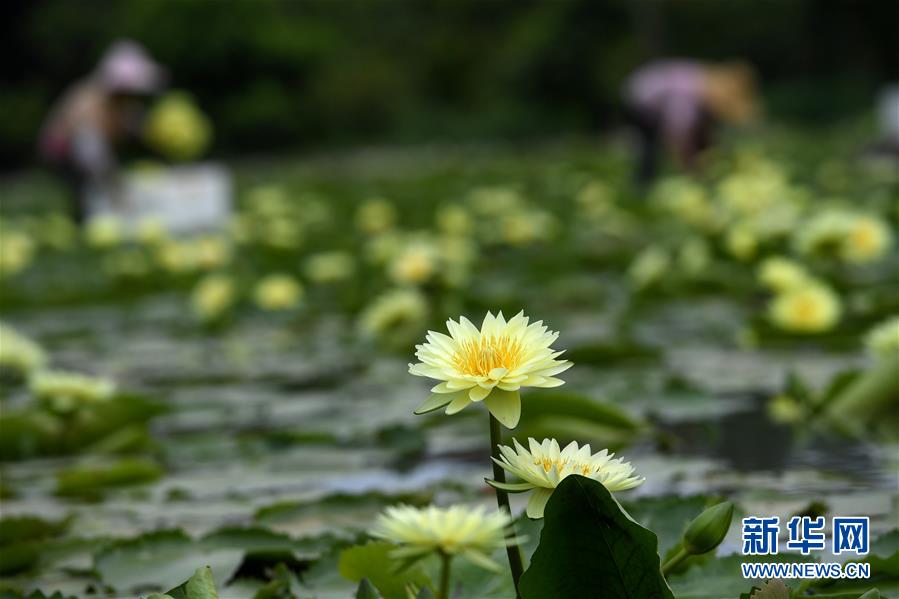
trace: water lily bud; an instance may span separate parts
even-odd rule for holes
[[[734,507],[732,502],[727,501],[718,504],[706,510],[692,521],[684,534],[683,543],[684,550],[689,554],[696,555],[706,553],[714,549],[722,542],[730,527]]]

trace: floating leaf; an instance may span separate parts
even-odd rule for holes
[[[406,586],[411,583],[420,588],[429,585],[430,581],[419,563],[397,572],[397,562],[388,555],[397,547],[387,542],[372,542],[367,544],[351,547],[341,552],[338,564],[338,570],[343,577],[354,582],[359,582],[363,579],[367,579],[378,589],[385,599],[406,599]]]
[[[162,468],[154,462],[146,459],[125,459],[110,466],[96,467],[77,467],[60,471],[57,475],[57,494],[63,496],[76,496],[88,498],[95,498],[101,495],[103,490],[110,488],[144,483],[156,480],[163,474]]]
[[[222,587],[233,575],[243,560],[244,550],[231,548],[211,549],[195,542],[183,532],[174,530],[149,533],[136,538],[115,543],[99,552],[94,561],[94,566],[104,583],[113,587],[120,593],[126,593],[134,589],[165,588],[173,581],[188,579],[197,569],[209,565],[212,569],[215,581]]]

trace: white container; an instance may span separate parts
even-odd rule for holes
[[[201,163],[182,166],[166,167],[129,171],[122,174],[118,194],[107,188],[95,188],[87,191],[88,209],[88,218],[93,219],[102,216],[112,216],[120,221],[126,235],[133,234],[142,222],[155,221],[172,234],[183,235],[225,228],[230,221],[232,206],[232,183],[229,171],[221,165],[213,163]]]

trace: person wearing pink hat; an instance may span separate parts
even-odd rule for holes
[[[628,120],[638,135],[639,144],[636,177],[638,183],[647,184],[657,175],[660,154],[663,148],[668,149],[681,169],[688,171],[696,171],[700,154],[711,146],[714,132],[720,124],[746,124],[756,119],[761,110],[756,95],[756,84],[754,71],[748,64],[741,62],[710,64],[687,60],[655,60],[637,69],[627,80],[624,87],[624,103]]]
[[[143,116],[142,99],[159,92],[164,87],[166,76],[164,69],[151,58],[142,46],[132,40],[115,42],[104,54],[95,70],[86,78],[72,85],[51,110],[40,135],[39,150],[42,159],[61,175],[70,189],[73,219],[80,224],[86,218],[85,187],[92,184],[106,185],[114,190],[117,170],[115,146],[126,139],[138,135]]]

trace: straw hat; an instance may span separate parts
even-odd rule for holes
[[[106,52],[102,58],[95,72],[95,76],[104,87],[111,92],[143,94],[148,94],[156,92],[164,85],[166,77],[164,69],[154,61],[140,44],[130,40],[122,40],[114,43]]]
[[[746,123],[757,117],[760,109],[756,97],[756,84],[754,71],[748,64],[740,62],[706,66],[703,82],[703,97],[710,111],[717,117],[726,122],[739,123]]]

